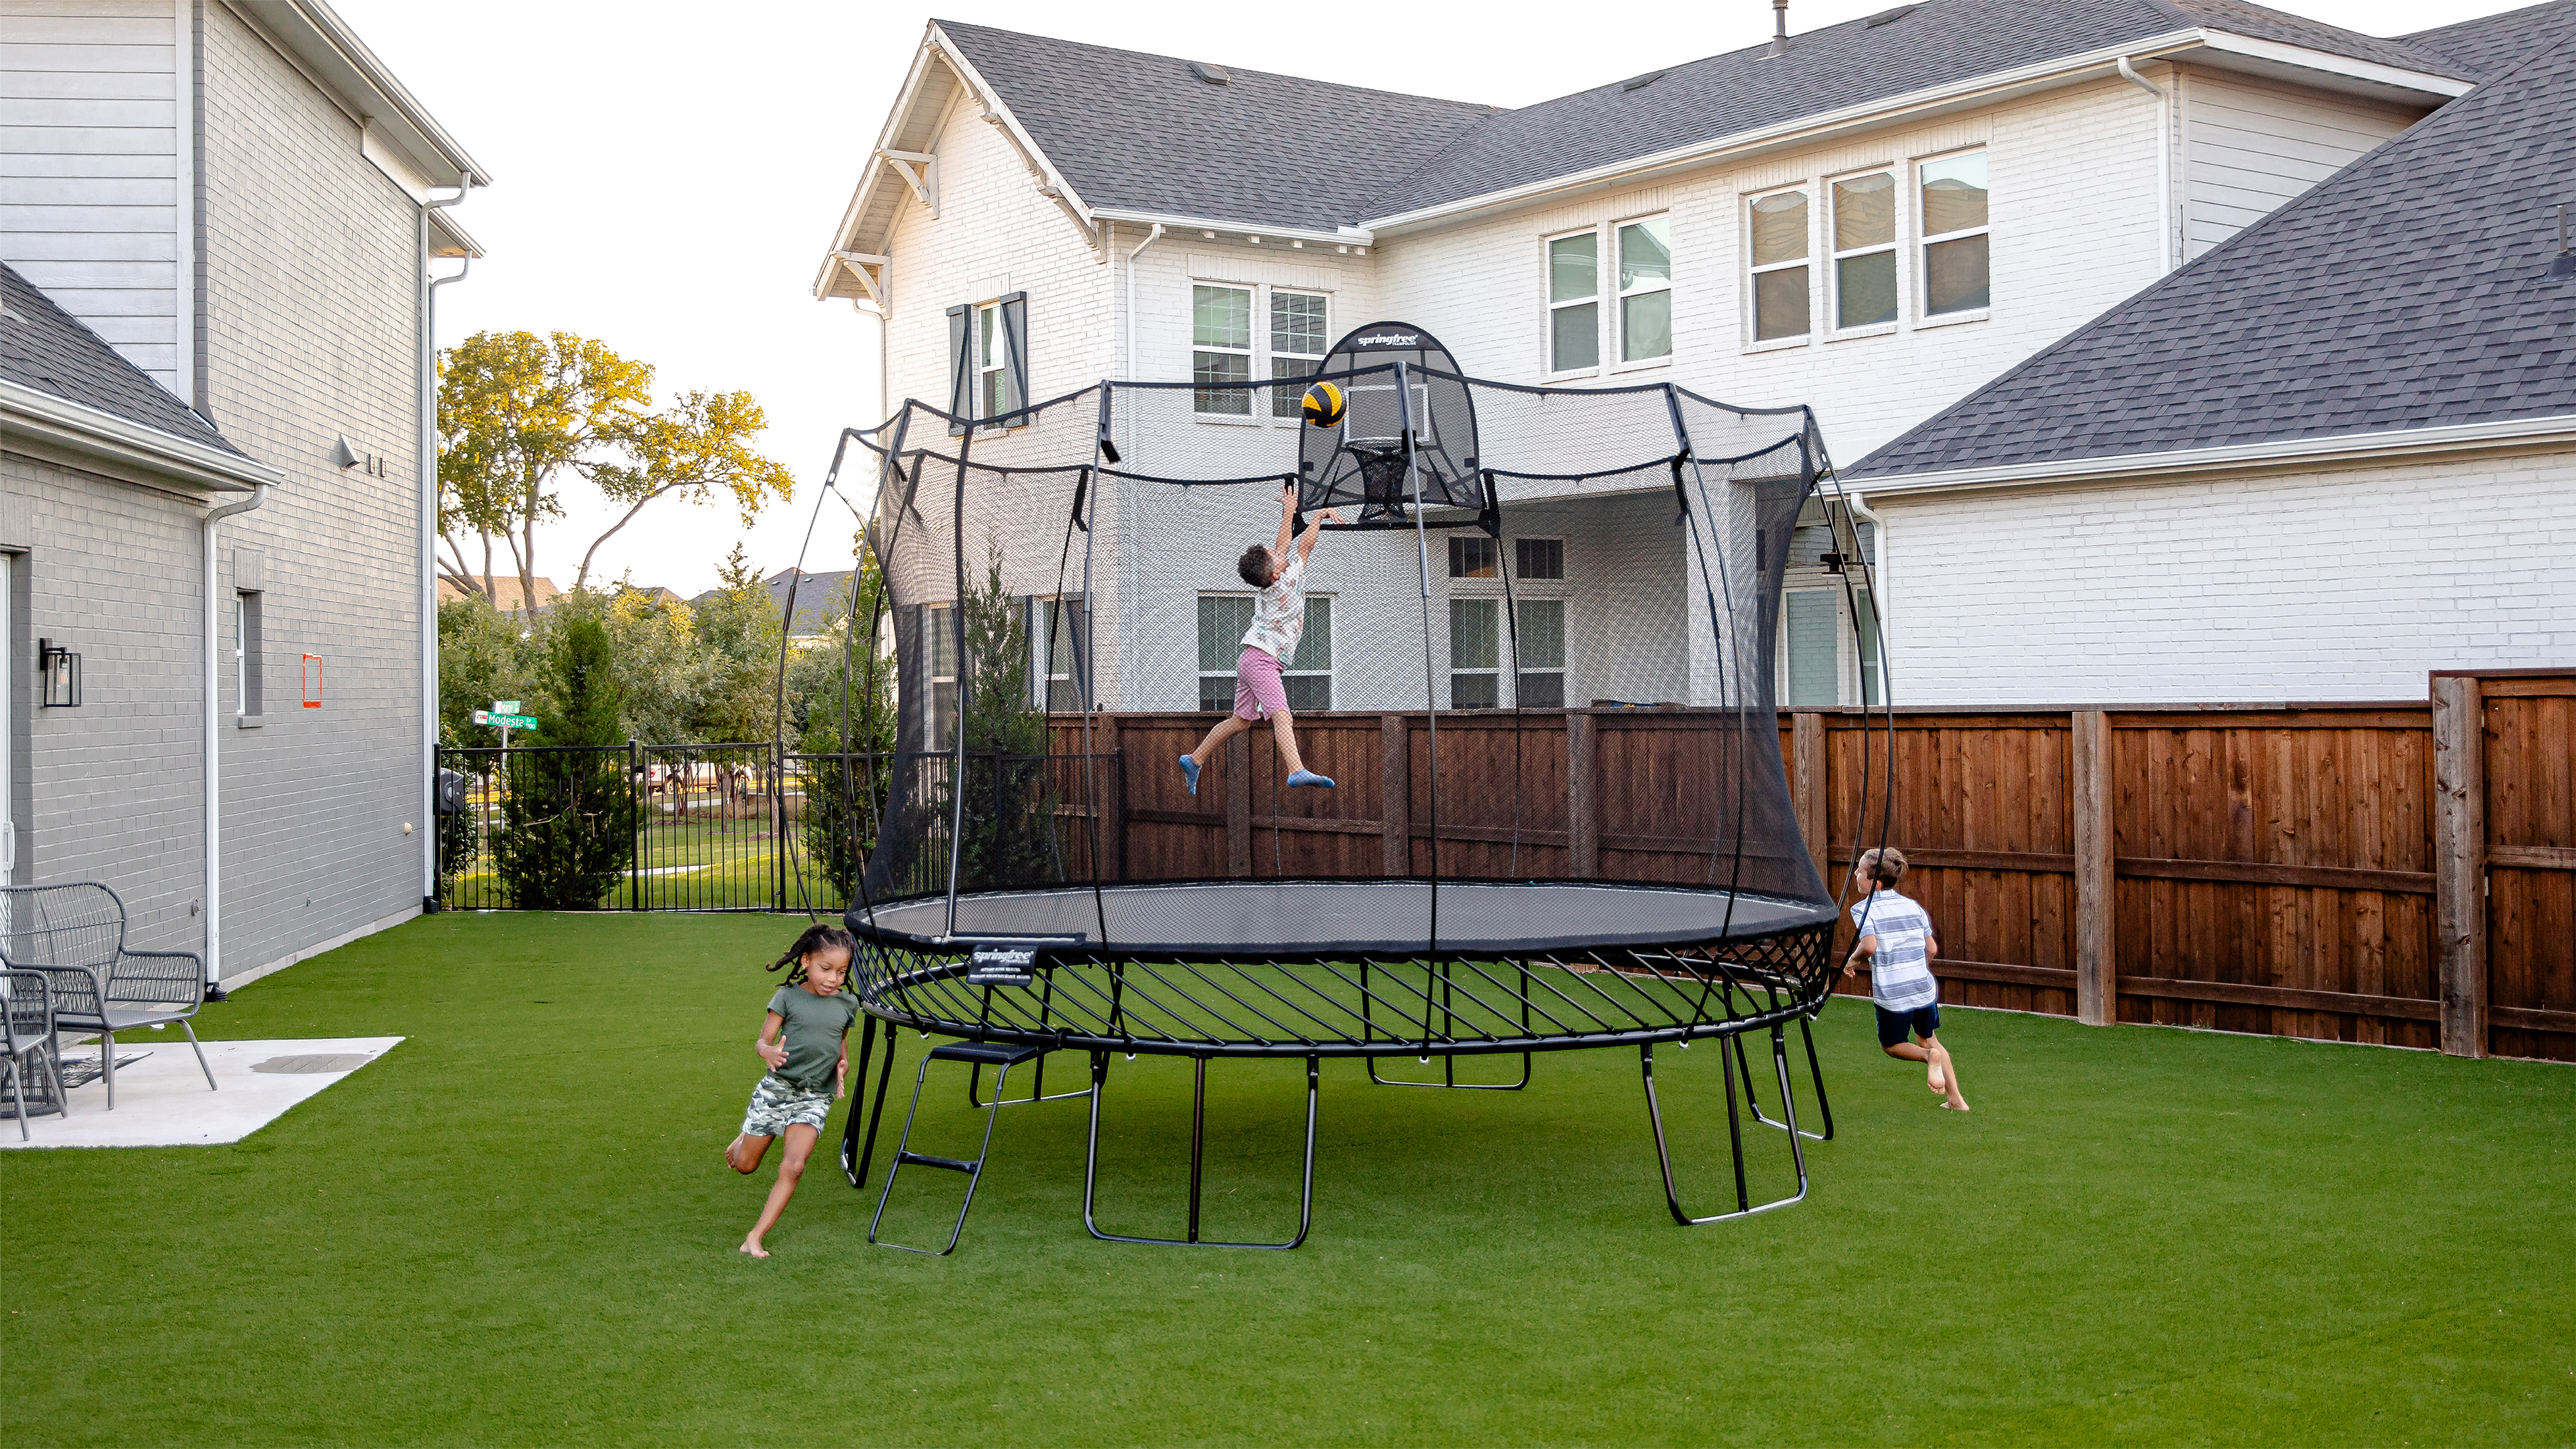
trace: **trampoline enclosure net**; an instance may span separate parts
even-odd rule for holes
[[[1791,807],[1774,708],[1775,640],[1789,537],[1824,457],[1808,411],[1733,408],[1672,387],[1541,390],[1465,378],[1436,343],[1354,348],[1357,332],[1314,374],[1287,382],[1099,385],[996,420],[963,421],[916,401],[864,436],[879,474],[867,541],[886,585],[872,630],[897,714],[860,909],[954,895],[953,935],[977,932],[974,893],[1180,879],[1626,880],[1749,892],[1822,911],[1830,907]],[[1292,792],[1266,722],[1218,754],[1193,798],[1174,759],[1230,711],[1255,593],[1235,567],[1247,544],[1275,542],[1287,488],[1300,526],[1333,509],[1305,571],[1304,633],[1283,671],[1308,765],[1329,775],[1366,755],[1368,777]],[[1339,386],[1348,406],[1338,427],[1303,423],[1296,402],[1319,379]]]

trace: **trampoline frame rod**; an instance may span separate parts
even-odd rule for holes
[[[1378,1056],[1364,1057],[1369,1079],[1373,1085],[1446,1089],[1518,1091],[1527,1087],[1531,1079],[1534,1051],[1523,1050],[1520,1080],[1508,1083],[1460,1083],[1455,1080],[1458,1052],[1443,1053],[1443,1081],[1425,1082],[1381,1077],[1377,1069]],[[1531,1032],[1530,972],[1526,958],[1517,962],[1522,989],[1516,993],[1520,1004],[1520,1023],[1525,1037]],[[1450,1036],[1447,1024],[1453,1021],[1452,979],[1446,961],[1437,963],[1442,988],[1440,1008],[1444,1036]],[[1362,1015],[1365,1026],[1367,998],[1362,997]],[[1426,976],[1426,1007],[1428,1003],[1429,972]]]
[[[1721,1062],[1721,1075],[1724,1082],[1737,1209],[1695,1217],[1682,1207],[1654,1079],[1653,1042],[1640,1045],[1642,1078],[1668,1210],[1677,1225],[1688,1227],[1758,1215],[1803,1201],[1810,1188],[1801,1139],[1810,1135],[1797,1128],[1786,1053],[1784,1023],[1774,1023],[1770,1029],[1774,1062],[1784,1100],[1787,1134],[1798,1181],[1795,1194],[1758,1204],[1750,1202],[1740,1113],[1737,1102],[1736,1079],[1730,1063]]]
[[[1100,1101],[1108,1072],[1108,1050],[1091,1051],[1091,1080],[1082,1210],[1085,1228],[1094,1239],[1132,1244],[1253,1249],[1283,1251],[1301,1246],[1311,1230],[1312,1221],[1319,1070],[1319,1058],[1311,1053],[1305,1057],[1306,1106],[1299,1224],[1295,1236],[1283,1242],[1205,1240],[1201,1234],[1207,1056],[1193,1055],[1194,1077],[1186,1238],[1179,1239],[1108,1233],[1098,1227],[1095,1209],[1099,1143]]]

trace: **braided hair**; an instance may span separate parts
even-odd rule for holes
[[[783,955],[766,966],[765,970],[773,972],[788,968],[787,985],[799,985],[806,977],[805,958],[814,952],[836,948],[855,954],[856,941],[852,934],[842,927],[825,924],[814,924],[805,929]]]

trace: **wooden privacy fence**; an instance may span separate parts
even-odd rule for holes
[[[1779,731],[1799,825],[1831,887],[1882,830],[1914,863],[1906,884],[1940,927],[1947,1001],[2118,1021],[2576,1061],[2576,671],[2441,672],[2424,702],[2127,708],[1898,709],[1894,718],[1894,796],[1887,798],[1887,717],[1853,710],[1785,714]],[[1236,738],[1191,798],[1171,762],[1198,742],[1209,715],[1095,715],[1087,748],[1123,756],[1122,786],[1103,808],[1103,859],[1124,879],[1429,872],[1431,853],[1426,716],[1319,714],[1298,720],[1306,763],[1339,781],[1338,790],[1284,792],[1266,729]],[[1575,710],[1538,715],[1443,714],[1439,724],[1444,778],[1519,778],[1523,790],[1444,791],[1438,833],[1441,874],[1724,881],[1733,866],[1708,852],[1719,808],[1704,786],[1730,717],[1722,712]],[[1758,850],[1742,862],[1748,885],[1777,875]],[[1083,750],[1081,725],[1058,723],[1058,749]]]

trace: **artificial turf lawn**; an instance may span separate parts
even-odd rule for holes
[[[1810,1148],[1810,1200],[1759,1219],[1681,1230],[1663,1212],[1633,1052],[1542,1055],[1526,1093],[1372,1088],[1355,1061],[1325,1064],[1314,1237],[1293,1254],[1095,1243],[1079,1226],[1083,1102],[1006,1109],[961,1251],[936,1260],[866,1246],[874,1193],[853,1193],[822,1154],[761,1263],[733,1252],[771,1178],[739,1179],[718,1162],[759,1069],[748,1047],[773,979],[758,968],[801,923],[774,917],[447,915],[416,921],[259,982],[199,1018],[208,1037],[407,1036],[391,1053],[237,1146],[0,1154],[0,1350],[11,1444],[401,1442],[1965,1442],[2566,1443],[2576,1431],[2576,1068],[1959,1012],[1945,1022],[1975,1113],[1941,1113],[1917,1073],[1877,1054],[1866,1008],[1838,1000],[1819,1028],[1839,1138]],[[1300,1066],[1219,1062],[1210,1071],[1209,1232],[1283,1237],[1293,1224]],[[1188,1065],[1146,1058],[1112,1068],[1100,1208],[1110,1230],[1176,1234],[1181,1218]],[[1657,1078],[1693,1210],[1714,1211],[1726,1184],[1718,1050],[1659,1051]],[[960,1179],[908,1169],[887,1226],[916,1243],[943,1232]],[[935,1075],[916,1148],[972,1153],[961,1082]],[[1787,1161],[1780,1134],[1757,1128],[1747,1142],[1776,1192]],[[1077,1086],[1079,1058],[1060,1058],[1050,1089]],[[907,1036],[896,1081],[907,1086],[922,1043]]]

